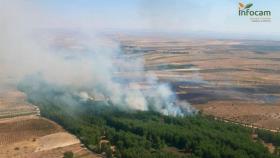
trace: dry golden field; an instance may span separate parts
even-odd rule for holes
[[[85,158],[97,158],[102,157],[91,152],[82,146],[79,140],[74,136],[65,131],[63,128],[54,122],[44,118],[40,117],[40,111],[33,105],[26,102],[26,98],[24,94],[15,89],[9,88],[1,91],[0,100],[0,157],[7,158],[61,158],[65,152],[72,151],[76,157]]]
[[[130,36],[119,35],[114,38],[121,41],[121,47],[129,56],[140,56],[144,57],[144,70],[148,72],[154,72],[160,81],[168,81],[176,92],[178,97],[182,100],[186,100],[205,114],[260,127],[276,130],[280,130],[280,42],[276,41],[233,40],[191,39],[184,37]],[[131,76],[127,73],[126,76]]]

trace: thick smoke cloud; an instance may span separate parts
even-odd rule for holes
[[[21,4],[10,3],[4,0],[1,4],[0,52],[0,67],[1,65],[0,80],[2,85],[9,83],[15,84],[15,86],[20,82],[21,86],[28,85],[30,90],[38,91],[53,92],[49,89],[59,89],[65,92],[63,96],[57,97],[51,94],[57,100],[69,104],[77,104],[74,98],[78,98],[82,101],[95,101],[99,100],[109,102],[114,106],[118,106],[124,109],[139,110],[143,111],[152,110],[168,115],[183,115],[195,112],[188,103],[177,101],[176,96],[171,90],[167,84],[159,83],[156,77],[152,74],[146,74],[143,68],[143,62],[141,58],[125,54],[120,48],[118,43],[105,37],[97,36],[96,32],[81,30],[77,31],[69,30],[68,31],[62,30],[41,30],[33,32],[42,22],[40,17],[36,16]],[[44,82],[46,86],[39,85],[38,87],[38,82]],[[46,17],[44,17],[44,23],[46,23]]]

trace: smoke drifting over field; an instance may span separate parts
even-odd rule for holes
[[[139,57],[129,56],[122,52],[117,42],[97,36],[91,31],[78,30],[80,32],[68,31],[55,31],[51,33],[39,32],[37,31],[34,38],[33,28],[41,23],[38,17],[34,17],[26,8],[22,8],[17,5],[4,1],[0,13],[1,18],[0,57],[0,62],[1,70],[0,75],[2,85],[12,82],[16,84],[20,83],[20,87],[39,98],[41,97],[35,94],[40,91],[45,95],[50,95],[49,99],[55,99],[61,102],[69,104],[77,104],[84,101],[101,101],[108,102],[113,106],[118,106],[123,109],[140,110],[153,110],[163,114],[175,116],[189,114],[195,112],[188,103],[177,101],[176,96],[171,90],[167,84],[159,83],[156,77],[152,74],[145,74],[143,67],[143,60]],[[56,91],[63,92],[63,95],[54,95]],[[13,7],[20,7],[14,11]]]

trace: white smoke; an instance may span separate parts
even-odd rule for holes
[[[175,95],[167,84],[159,83],[155,75],[151,74],[146,74],[143,68],[142,58],[126,55],[120,48],[118,43],[112,40],[98,36],[91,31],[79,30],[79,33],[74,31],[69,33],[62,31],[53,33],[37,32],[35,37],[32,31],[41,23],[40,18],[34,16],[34,14],[21,3],[13,3],[4,0],[0,2],[1,6],[0,17],[1,26],[0,31],[0,63],[1,69],[0,76],[0,80],[3,85],[9,82],[16,84],[20,81],[27,75],[34,74],[38,74],[50,85],[57,85],[71,89],[71,92],[83,101],[94,100],[110,101],[113,105],[128,109],[145,111],[150,109],[167,115],[183,115],[195,112],[188,103],[179,103],[176,99]],[[71,103],[72,99],[70,94],[61,98],[65,102]],[[142,88],[144,84],[147,88]]]

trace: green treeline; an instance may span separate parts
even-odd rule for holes
[[[269,153],[260,140],[254,141],[251,136],[252,132],[251,129],[242,127],[234,124],[221,122],[209,117],[205,117],[200,115],[195,116],[177,117],[166,116],[153,112],[127,111],[119,109],[114,106],[107,103],[90,101],[86,102],[81,101],[77,104],[68,103],[57,98],[62,98],[67,99],[67,96],[61,92],[54,92],[50,93],[40,88],[38,92],[25,87],[20,88],[27,93],[29,101],[36,105],[40,108],[42,116],[46,117],[60,124],[67,130],[75,135],[90,149],[98,153],[106,153],[107,157],[130,158],[224,158],[273,158],[278,156]],[[276,144],[279,144],[279,137],[275,138],[270,138],[264,134],[259,137],[272,141]],[[106,144],[100,143],[105,140]],[[115,146],[114,150],[110,147]]]

